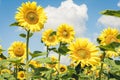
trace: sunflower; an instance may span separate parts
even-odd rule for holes
[[[113,51],[106,51],[106,57],[112,58],[113,57],[118,57],[119,55],[117,52]]]
[[[90,65],[94,65],[98,64],[98,63],[100,60],[101,59],[97,56],[99,51],[98,50],[96,46],[90,42],[89,43],[88,39],[83,38],[79,38],[77,39],[75,40],[77,41],[70,43],[70,46],[69,44],[68,49],[71,50],[67,53],[69,53],[71,58],[73,61],[74,63],[74,61],[78,63],[81,63],[81,66]]]
[[[24,80],[25,78],[25,72],[23,71],[19,71],[17,77],[19,80]]]
[[[6,73],[11,74],[10,70],[8,69],[2,69],[1,72],[1,74],[5,74]]]
[[[56,34],[51,34],[55,32],[51,29],[47,29],[49,30],[45,30],[43,33],[42,37],[42,41],[48,46],[53,46],[57,44],[58,42],[58,40]]]
[[[56,65],[56,67],[60,74],[62,74],[66,72],[67,72],[67,66],[65,65],[60,64],[60,66],[58,65]]]
[[[117,37],[119,35],[119,31],[117,29],[108,27],[109,28],[105,29],[102,31],[100,36],[99,37],[99,38],[101,42],[100,43],[101,45],[105,45],[109,44],[113,42],[120,42],[119,38],[118,40]]]
[[[42,67],[42,63],[41,65],[38,61],[32,60],[30,62],[31,66],[32,65],[36,68]]]
[[[0,54],[2,54],[2,46],[0,44]]]
[[[17,58],[15,57],[19,58],[22,58],[22,62],[26,57],[26,44],[22,42],[18,41],[14,41],[16,42],[12,43],[8,50],[8,54],[9,53],[11,58]]]
[[[23,4],[18,8],[18,12],[16,13],[15,18],[19,24],[17,24],[23,27],[23,28],[29,30],[33,32],[39,31],[43,28],[45,21],[46,23],[47,18],[43,8],[41,6],[37,6],[37,3],[35,1],[31,2],[29,1],[25,3],[21,3]]]
[[[59,40],[60,41],[64,43],[69,43],[74,40],[74,37],[75,33],[73,27],[67,24],[62,24],[58,27],[57,31],[57,35]]]
[[[51,58],[51,63],[48,63],[47,66],[49,68],[55,68],[56,65],[58,60],[56,60],[58,59],[54,56],[49,57]]]

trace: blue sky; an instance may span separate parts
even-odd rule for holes
[[[92,41],[95,42],[96,37],[97,37],[104,28],[106,28],[106,25],[109,26],[118,28],[120,25],[119,20],[120,22],[120,19],[114,17],[102,16],[99,12],[106,9],[111,9],[118,10],[120,9],[119,0],[29,0],[31,1],[35,1],[40,5],[45,8],[45,10],[48,16],[49,16],[48,19],[49,19],[45,26],[44,30],[48,28],[56,28],[60,23],[64,22],[72,25],[75,26],[77,33],[76,33],[78,37],[84,37],[88,38]],[[21,41],[25,42],[26,41],[22,38],[18,36],[22,31],[16,27],[9,27],[10,24],[14,22],[15,22],[14,16],[17,9],[22,4],[20,3],[25,2],[28,0],[0,0],[0,38],[1,42],[0,43],[6,51],[12,42],[17,41]],[[35,33],[33,37],[30,40],[30,47],[32,50],[43,50],[43,46],[45,45],[40,43],[41,36],[41,32],[38,33]],[[73,14],[78,14],[78,16],[76,15]],[[63,5],[60,4],[63,3]],[[76,11],[78,13],[75,13]],[[111,21],[112,18],[112,23]],[[50,25],[52,26],[47,26]],[[75,12],[73,12],[74,10]],[[74,6],[71,6],[72,5]],[[63,11],[60,11],[61,10]],[[55,17],[57,18],[54,18]],[[80,31],[77,31],[78,30]]]

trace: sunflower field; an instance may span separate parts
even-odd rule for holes
[[[15,20],[17,20],[9,25],[11,26],[15,26],[20,27],[27,33],[22,33],[18,35],[23,38],[26,42],[19,41],[15,41],[10,45],[8,49],[2,49],[2,45],[0,45],[0,80],[120,80],[120,58],[119,60],[120,54],[120,32],[118,29],[109,27],[105,29],[101,32],[96,40],[98,44],[95,44],[90,41],[86,38],[75,37],[75,35],[74,26],[68,25],[70,24],[64,23],[59,25],[56,31],[52,29],[47,29],[42,33],[41,42],[47,48],[45,52],[41,51],[35,51],[31,52],[29,45],[30,38],[34,36],[33,33],[41,31],[44,27],[44,25],[47,21],[47,17],[43,7],[36,4],[38,3],[34,1],[32,2],[28,1],[23,3],[17,8],[17,12],[15,15]],[[105,10],[100,12],[103,15],[109,15],[113,16],[120,17],[120,11],[110,10]],[[60,59],[61,61],[61,56],[66,56],[67,54],[70,59],[70,64],[68,65],[61,64]],[[59,55],[58,57],[52,56],[50,58],[49,54],[50,52],[54,52]],[[3,51],[7,50],[8,54],[8,56],[5,55]]]

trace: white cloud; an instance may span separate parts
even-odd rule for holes
[[[51,28],[53,29],[57,29],[58,26],[63,23],[66,23],[70,25],[74,26],[75,31],[78,37],[79,34],[79,36],[83,35],[84,31],[85,33],[86,27],[86,22],[88,18],[87,11],[87,6],[85,4],[79,5],[76,4],[72,1],[74,0],[65,0],[67,1],[63,1],[60,6],[56,8],[56,7],[51,6],[47,6],[45,9],[46,12],[48,17],[47,23],[45,25],[45,29]]]
[[[69,65],[70,63],[70,59],[68,55],[64,56],[61,55],[60,63],[65,65]],[[50,52],[49,54],[49,58],[51,56],[56,56],[58,59],[58,54],[54,52]]]
[[[119,8],[120,6],[120,0],[117,5]]]
[[[99,24],[106,27],[111,26],[109,27],[114,27],[119,28],[120,26],[120,18],[112,16],[106,16],[105,15],[101,16],[98,20],[98,24]]]

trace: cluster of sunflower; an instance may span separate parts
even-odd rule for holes
[[[7,57],[4,53],[3,55],[4,50],[1,45],[0,48],[0,80],[52,80],[100,80],[104,80],[115,79],[119,80],[120,78],[120,70],[119,66],[120,64],[120,60],[115,58],[120,56],[120,33],[118,29],[112,28],[108,28],[103,30],[97,39],[98,44],[96,45],[89,41],[89,39],[85,38],[79,38],[75,37],[75,34],[74,27],[68,24],[64,23],[59,25],[57,29],[58,30],[49,29],[45,30],[42,34],[41,41],[41,43],[44,43],[46,47],[46,52],[38,51],[31,52],[29,48],[29,41],[30,37],[32,37],[35,31],[36,32],[41,31],[42,28],[44,28],[44,25],[47,19],[46,13],[45,13],[43,8],[42,7],[37,5],[37,3],[33,1],[33,2],[28,1],[28,2],[22,4],[17,10],[18,10],[15,16],[16,22],[10,25],[13,26],[18,26],[22,28],[26,31],[26,34],[23,33],[19,35],[26,40],[26,42],[18,41],[13,42],[8,49],[8,55]],[[61,56],[66,56],[67,54],[69,59],[70,57],[70,64],[68,65],[61,64]],[[58,54],[58,57],[53,56],[49,56],[50,52],[54,52],[54,53]]]

